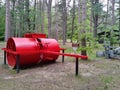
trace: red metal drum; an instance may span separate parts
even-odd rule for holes
[[[59,55],[52,54],[48,53],[45,53],[45,51],[50,51],[56,52],[60,52],[60,48],[58,42],[54,39],[38,38],[40,39],[36,39],[39,41],[40,49],[41,50],[43,50],[44,52],[43,54],[41,51],[40,55],[40,59],[45,62],[49,60],[54,61],[58,58]]]
[[[46,34],[34,33],[27,33],[23,35],[25,36],[23,37],[28,38],[46,38]]]
[[[7,42],[7,49],[9,49],[18,53],[19,53],[20,59],[20,66],[24,66],[38,64],[36,63],[49,61],[53,60],[52,61],[57,59],[59,55],[52,55],[54,54],[41,53],[43,52],[37,53],[41,50],[45,51],[49,51],[60,52],[60,48],[58,42],[54,39],[38,38],[40,39],[34,38],[9,38]],[[16,55],[10,54],[12,53],[7,53],[7,55],[8,65],[14,68],[16,65]]]

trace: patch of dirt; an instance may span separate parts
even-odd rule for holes
[[[18,73],[17,75],[15,70],[11,70],[5,65],[3,65],[3,53],[1,50],[0,55],[0,90],[119,90],[120,88],[120,60],[113,60],[103,59],[99,60],[87,61],[79,60],[79,75],[77,76],[75,76],[75,62],[73,58],[66,57],[64,62],[63,64],[60,56],[56,62],[56,63],[40,65],[37,65],[37,66],[24,69],[21,70],[19,74]]]

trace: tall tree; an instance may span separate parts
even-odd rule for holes
[[[33,26],[33,30],[37,29],[35,28],[36,26],[36,13],[35,15],[36,11],[36,0],[34,0],[34,12],[33,23],[34,23]]]
[[[93,15],[92,4],[93,4],[92,0],[90,0],[91,10],[90,15],[91,13],[90,18],[90,29],[91,27],[90,32],[93,32]]]
[[[24,21],[26,21],[27,19],[24,20],[25,16],[24,18],[24,0],[18,0],[18,5],[17,3],[18,11],[18,19],[19,17],[18,22],[17,33],[18,35],[16,36],[21,37],[22,35],[22,33],[25,29],[24,25],[25,26],[26,25]]]
[[[119,5],[118,11],[119,19],[119,25],[118,23],[119,27],[118,25],[119,29],[119,47],[120,45],[120,0],[118,1]]]
[[[2,1],[0,1],[0,40],[5,40],[4,36],[6,35],[4,35],[5,31],[5,4],[2,4]]]
[[[15,36],[15,31],[16,33],[15,29],[16,31],[16,26],[15,13],[15,4],[16,0],[11,0],[12,5],[11,16],[11,36]]]
[[[62,21],[63,33],[63,44],[64,46],[66,42],[66,38],[67,28],[67,13],[66,0],[62,0]]]
[[[98,18],[99,14],[98,16],[99,11],[96,11],[100,9],[98,9],[99,7],[99,0],[92,0],[92,14],[93,18],[94,30],[94,37],[98,36],[97,35],[98,22]]]
[[[71,38],[71,42],[73,42],[72,37],[73,39],[74,29],[74,25],[75,21],[74,23],[75,19],[75,0],[73,0],[73,4],[72,17],[72,27]]]
[[[113,39],[113,33],[115,22],[115,13],[114,15],[115,9],[115,0],[111,0],[112,6],[112,12],[111,17],[112,15],[111,24],[112,28],[111,29],[110,40],[111,38],[111,45],[113,45],[113,41],[112,43]]]
[[[5,4],[6,2],[6,13],[5,26],[6,24],[5,29],[5,41],[7,41],[10,36],[10,0],[6,0]]]
[[[45,0],[43,0],[42,3],[41,12],[42,10],[41,17],[41,23],[42,21],[41,26],[41,30],[43,34],[44,32],[44,24],[45,12]],[[52,3],[52,2],[51,1],[51,3]]]
[[[37,6],[39,6],[38,10],[39,14],[38,14],[40,25],[40,32],[43,33],[44,33],[44,25],[45,13],[45,7],[46,7],[45,3],[48,4],[47,1],[48,0],[39,0],[39,5]]]
[[[40,25],[40,30],[42,33],[42,0],[39,0],[39,13]]]
[[[46,0],[47,10],[48,22],[48,36],[50,39],[51,35],[51,24],[52,20],[50,19],[52,19],[51,16],[51,10],[52,4],[52,0]]]
[[[109,0],[107,0],[107,8],[106,19],[106,26],[108,21],[108,17],[109,5]]]
[[[31,28],[29,15],[30,11],[29,8],[30,4],[29,6],[29,0],[25,0],[25,14],[26,12],[25,17],[25,21],[27,24],[27,29],[30,30]]]
[[[82,14],[81,10],[82,12],[82,5],[81,0],[78,0],[78,43],[81,44],[80,40],[81,42],[81,37],[80,39],[81,35],[81,30],[82,24],[81,26],[82,22],[82,18],[81,20]]]
[[[84,36],[86,32],[86,19],[87,13],[86,15],[87,9],[86,11],[87,4],[87,0],[82,0],[82,31],[81,32]],[[86,38],[85,35],[82,39],[81,37],[81,45],[82,47],[86,47]],[[87,55],[87,54],[86,50],[82,50],[81,53],[83,55]]]
[[[107,6],[106,17],[105,24],[105,28],[107,28],[108,22],[108,18],[109,6],[109,0],[107,0]],[[105,32],[105,38],[106,36],[106,30]]]
[[[57,16],[58,18],[58,8],[57,3],[58,5],[58,0],[55,0],[55,39],[58,40],[58,21],[59,23]]]
[[[115,13],[114,15],[115,9],[115,0],[111,0],[112,6],[112,18],[111,25],[114,26],[115,22]]]

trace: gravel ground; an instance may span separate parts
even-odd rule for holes
[[[93,60],[87,61],[79,60],[79,74],[76,78],[75,73],[75,63],[74,58],[65,57],[65,63],[61,63],[61,58],[60,56],[56,62],[56,63],[47,64],[34,66],[29,68],[23,69],[21,70],[19,74],[16,74],[16,71],[14,70],[9,69],[7,65],[3,65],[3,53],[4,52],[0,51],[0,90],[120,90],[120,60],[110,60],[102,58],[100,59]],[[4,46],[4,43],[0,43],[0,48]]]

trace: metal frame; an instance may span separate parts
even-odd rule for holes
[[[18,74],[20,71],[20,56],[18,55],[16,55],[16,70]]]
[[[86,56],[74,54],[66,54],[64,53],[66,49],[61,49],[62,51],[62,53],[57,52],[45,51],[40,51],[36,53],[44,52],[42,53],[48,53],[49,54],[50,53],[60,55],[62,55],[62,63],[64,63],[64,56],[68,56],[76,58],[75,67],[75,75],[78,76],[79,68],[79,63],[78,58],[87,58],[85,59],[89,58]],[[1,49],[4,50],[4,63],[6,66],[6,52],[11,53],[15,55],[16,55],[16,72],[19,73],[20,71],[20,54],[19,54],[16,52],[9,50],[5,48]]]
[[[78,76],[79,66],[78,58],[76,58],[75,69],[75,75]]]
[[[62,57],[62,63],[64,63],[64,54]],[[64,53],[64,50],[62,50],[62,53]]]
[[[16,72],[19,73],[20,71],[20,58],[18,54],[16,56]],[[4,49],[4,65],[8,64],[6,62],[6,51]]]
[[[75,68],[75,75],[78,76],[79,68],[79,64],[78,57],[76,57]],[[64,55],[62,57],[62,63],[64,63]],[[63,55],[64,54],[64,50],[63,48],[62,51]]]

